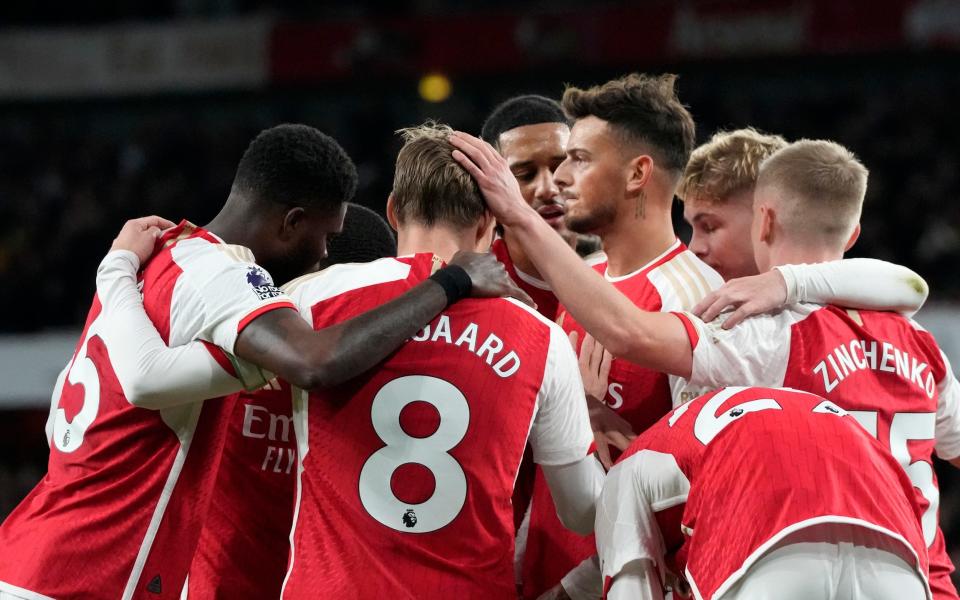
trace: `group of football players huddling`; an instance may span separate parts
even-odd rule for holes
[[[960,467],[960,388],[935,339],[911,318],[927,298],[926,282],[908,268],[868,258],[842,259],[857,239],[869,172],[848,149],[830,140],[788,140],[750,128],[718,132],[697,148],[693,117],[676,96],[675,76],[631,74],[588,89],[567,87],[560,102],[536,94],[510,97],[489,114],[478,137],[432,122],[404,129],[385,216],[396,233],[396,255],[330,265],[326,244],[342,232],[358,172],[337,142],[308,125],[283,124],[261,132],[245,150],[223,209],[207,226],[147,217],[126,222],[96,274],[97,292],[74,354],[55,384],[46,431],[50,454],[47,474],[0,526],[0,600],[75,599],[337,598],[847,600],[959,599],[938,518],[939,498],[932,453]],[[677,239],[670,215],[676,196],[693,231],[689,246]],[[352,236],[354,258],[381,244],[366,233]]]

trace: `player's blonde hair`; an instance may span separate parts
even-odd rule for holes
[[[684,170],[677,194],[681,199],[723,203],[735,194],[752,189],[756,183],[762,161],[788,144],[782,136],[766,134],[749,127],[732,131],[721,131],[714,134],[709,141],[694,150]]]
[[[776,190],[779,207],[778,219],[787,232],[798,234],[804,239],[812,237],[845,244],[859,221],[867,186],[868,170],[851,151],[833,141],[804,139],[793,143],[774,153],[761,164],[757,185],[758,197],[761,190]]]
[[[398,130],[405,143],[397,155],[393,188],[394,204],[398,220],[401,224],[411,220],[429,226],[440,224],[460,229],[474,225],[486,212],[486,204],[476,182],[465,169],[456,162],[452,155],[454,148],[447,138],[454,131],[447,125],[429,121],[422,125]]]

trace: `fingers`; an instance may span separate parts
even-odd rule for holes
[[[703,319],[703,314],[715,301],[719,290],[715,290],[710,292],[705,296],[692,308],[691,312],[698,317],[704,320],[709,320],[707,319]]]
[[[617,449],[622,452],[626,450],[630,445],[632,441],[636,436],[628,436],[628,435],[618,431],[611,431],[607,433],[608,438]]]
[[[709,322],[713,320],[726,309],[731,306],[736,307],[739,302],[719,294],[717,294],[711,304],[704,309],[702,315],[699,315],[702,320],[706,322]]]
[[[585,340],[585,343],[589,337],[591,344],[590,348],[591,350],[590,366],[593,373],[599,374],[600,366],[602,362],[603,354],[604,350],[603,346],[596,342],[595,338],[586,333]]]
[[[730,329],[738,324],[748,317],[757,312],[751,303],[743,303],[726,319],[722,325],[722,329]]]
[[[595,438],[595,452],[604,469],[608,471],[613,465],[609,448],[606,442],[605,436],[601,435],[597,435]]]
[[[490,163],[495,162],[500,156],[498,152],[488,143],[481,139],[468,133],[460,131],[456,131],[451,137],[452,144],[455,139],[461,143],[472,148],[484,158],[486,162]]]
[[[457,132],[448,138],[451,143],[460,153],[464,155],[478,167],[481,172],[489,170],[489,160],[484,151],[482,146],[476,143],[478,140],[461,132]],[[454,154],[456,156],[456,150]]]
[[[611,353],[603,349],[603,357],[601,362],[599,375],[601,380],[605,382],[608,381],[613,357]]]
[[[512,281],[508,281],[507,290],[503,295],[512,297],[535,309],[537,308],[535,301],[524,291],[513,283]]]
[[[474,179],[479,181],[480,177],[482,177],[483,173],[479,167],[467,156],[459,150],[454,150],[452,154],[453,157]]]
[[[139,226],[141,230],[147,230],[153,227],[160,229],[166,229],[177,225],[171,221],[155,215],[150,216],[144,217],[134,220]]]
[[[578,340],[579,336],[577,331],[571,331],[568,336],[568,338],[575,353],[577,352],[578,346]]]

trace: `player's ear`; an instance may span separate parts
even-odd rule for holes
[[[483,215],[478,222],[476,232],[476,247],[478,252],[488,252],[492,243],[493,232],[496,225],[496,218],[488,211],[484,211]]]
[[[286,211],[281,222],[280,234],[280,238],[284,240],[290,239],[298,234],[298,230],[305,224],[306,217],[306,213],[303,207],[292,207]]]
[[[388,196],[386,207],[386,215],[388,223],[394,231],[398,231],[398,220],[396,212],[395,195],[391,192]]]
[[[628,196],[633,196],[641,192],[653,175],[653,159],[648,155],[640,155],[633,158],[628,162],[627,171],[627,186],[626,190]]]
[[[776,222],[776,212],[769,204],[761,204],[759,207],[761,221],[760,236],[760,241],[764,242],[768,244],[772,241]]]
[[[861,226],[859,222],[856,225],[847,242],[844,249],[844,253],[845,252],[851,249],[856,242],[861,232]]]

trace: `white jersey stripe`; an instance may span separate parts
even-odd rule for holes
[[[294,428],[298,450],[296,493],[293,518],[289,538],[290,547],[288,568],[282,584],[280,597],[282,598],[293,570],[296,557],[296,551],[294,539],[299,517],[302,498],[302,475],[304,471],[303,462],[309,450],[308,427],[308,418],[309,396],[306,391],[293,387],[292,391]]]
[[[140,578],[171,496],[181,473],[190,448],[203,403],[196,403],[191,406],[191,412],[188,426],[181,429],[183,437],[180,437],[180,447],[167,478],[150,522],[122,596],[123,600],[131,599],[135,594]]]
[[[659,270],[669,282],[676,296],[678,296],[683,306],[692,306],[691,296],[681,281],[676,265],[669,263],[665,263]]]
[[[56,599],[1,581],[0,582],[0,600],[54,600]]]
[[[691,273],[691,277],[699,292],[695,295],[697,302],[709,293],[710,289],[706,279],[697,267],[688,252],[682,252],[677,258],[680,263]]]

